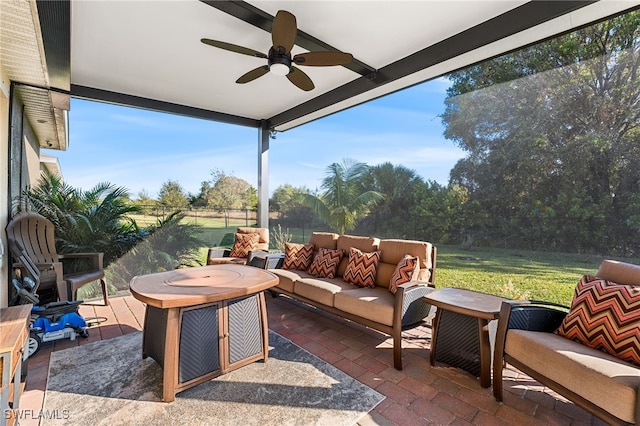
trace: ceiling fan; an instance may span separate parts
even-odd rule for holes
[[[296,86],[305,91],[310,91],[315,87],[308,75],[293,65],[306,66],[333,66],[349,64],[353,59],[352,54],[334,51],[321,51],[298,54],[292,57],[290,52],[296,39],[297,29],[295,16],[289,12],[280,9],[272,22],[272,46],[267,54],[245,47],[221,41],[202,38],[201,42],[208,45],[233,52],[269,60],[267,64],[252,70],[241,76],[235,83],[243,84],[255,80],[270,71],[275,74],[286,76]]]

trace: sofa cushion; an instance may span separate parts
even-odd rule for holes
[[[353,284],[347,283],[340,278],[319,278],[311,277],[309,278],[302,278],[295,282],[294,290],[295,294],[312,300],[319,303],[329,306],[334,306],[334,295],[338,294],[343,291],[356,288]]]
[[[282,267],[284,269],[307,270],[313,258],[314,253],[312,244],[298,244],[287,242],[285,244],[285,255]]]
[[[399,285],[401,285],[411,281],[417,281],[419,266],[419,262],[418,258],[410,255],[405,255],[398,263],[390,280],[388,289],[391,293],[395,294]]]
[[[248,256],[249,251],[257,250],[256,249],[259,239],[259,235],[256,233],[236,233],[233,246],[231,250],[230,257],[245,258]]]
[[[576,286],[570,310],[557,330],[557,334],[630,362],[640,366],[640,303],[640,286],[620,285],[607,280],[585,275]]]
[[[314,258],[309,267],[308,272],[313,275],[320,278],[334,278],[339,264],[343,256],[343,250],[333,250],[324,248],[320,248],[315,255]]]
[[[376,283],[376,272],[380,257],[380,251],[367,252],[363,252],[357,248],[351,247],[349,251],[348,264],[342,278],[347,282],[363,287],[375,287]]]
[[[377,248],[382,252],[378,270],[377,285],[381,286],[388,287],[392,276],[399,261],[407,254],[417,257],[420,261],[420,268],[417,280],[428,282],[431,274],[428,268],[431,268],[433,264],[433,259],[431,259],[432,247],[431,243],[421,241],[390,239],[381,240]]]
[[[389,326],[393,326],[393,315],[395,300],[395,296],[389,292],[386,288],[381,287],[369,288],[370,287],[356,288],[350,288],[334,294],[334,307],[341,310],[360,317]]]
[[[338,234],[326,232],[313,232],[310,237],[309,244],[313,244],[314,248],[316,251],[320,248],[336,249],[337,245]]]
[[[279,281],[276,287],[281,289],[290,293],[294,293],[294,289],[295,283],[303,278],[314,277],[306,271],[295,270],[273,269],[268,270],[278,276]]]
[[[610,355],[551,333],[538,332],[512,329],[508,331],[505,344],[505,353],[575,393],[599,406],[617,417],[630,423],[635,423],[634,413],[637,402],[637,390],[640,385],[640,370],[635,366]],[[607,397],[602,397],[605,390]]]

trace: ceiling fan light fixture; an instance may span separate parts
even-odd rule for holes
[[[281,63],[272,63],[270,66],[270,71],[275,74],[277,75],[284,76],[290,73],[290,67],[285,64]]]

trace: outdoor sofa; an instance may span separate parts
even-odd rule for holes
[[[394,239],[385,239],[320,232],[313,232],[307,245],[287,243],[283,267],[279,269],[269,269],[280,278],[278,285],[272,289],[272,293],[284,295],[362,325],[393,336],[393,361],[395,369],[402,370],[402,345],[401,332],[403,328],[419,323],[429,315],[431,306],[422,297],[434,290],[437,248],[429,242]],[[334,267],[334,274],[330,273],[330,267]]]
[[[503,302],[499,320],[494,357],[493,376],[494,397],[501,402],[503,392],[502,371],[504,363],[508,363],[609,424],[640,424],[640,266],[604,259],[595,276],[584,275],[576,287],[569,312],[557,305],[532,301],[515,301]]]

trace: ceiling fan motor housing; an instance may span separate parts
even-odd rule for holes
[[[268,64],[270,71],[276,74],[281,75],[288,75],[291,71],[291,54],[282,53],[278,51],[271,47],[268,54]]]

